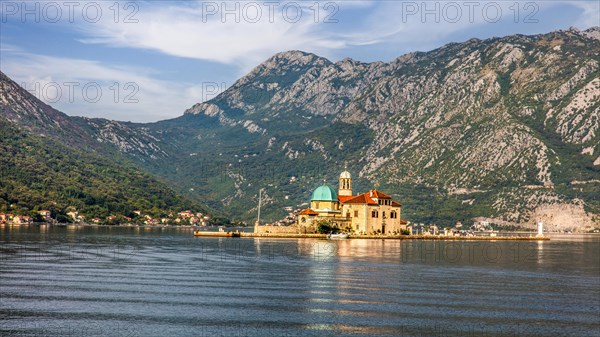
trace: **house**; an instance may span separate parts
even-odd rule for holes
[[[48,219],[51,217],[51,211],[47,210],[41,210],[38,212],[43,218]]]
[[[77,211],[71,211],[66,213],[67,215],[68,216],[72,218],[74,222],[77,222],[79,218],[78,213]]]
[[[186,211],[180,212],[178,213],[179,217],[183,218],[184,219],[188,218],[193,216],[192,212],[188,210]]]
[[[32,223],[33,222],[31,217],[27,216],[14,216],[12,220],[12,223],[17,225],[28,224]]]

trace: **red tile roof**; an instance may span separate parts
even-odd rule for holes
[[[369,192],[371,197],[373,197],[381,199],[390,199],[392,198],[388,195],[380,191],[376,190],[372,190]]]
[[[342,203],[351,204],[364,204],[377,205],[377,203],[368,196],[368,192],[363,194],[359,195],[345,201]]]
[[[320,214],[315,211],[309,208],[308,208],[306,209],[305,209],[298,213],[300,215],[317,215]]]
[[[355,196],[338,196],[339,202],[346,204],[362,204],[377,205],[378,203],[371,198],[387,199],[391,199],[391,197],[384,193],[377,190],[371,190],[371,191]],[[391,205],[395,207],[401,207],[401,204],[393,200],[392,199]]]
[[[348,200],[355,198],[357,196],[351,195],[349,196],[338,196],[338,198],[339,202],[343,203],[347,201]]]

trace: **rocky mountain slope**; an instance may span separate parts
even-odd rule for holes
[[[479,216],[505,223],[530,223],[541,217],[555,229],[600,226],[600,75],[600,29],[596,27],[585,31],[569,30],[533,36],[519,35],[449,44],[433,51],[406,54],[391,62],[363,63],[349,59],[333,62],[313,54],[295,51],[277,54],[258,66],[228,89],[210,101],[196,104],[178,118],[151,124],[133,124],[94,119],[68,118],[94,148],[111,147],[129,155],[142,167],[168,180],[191,197],[205,199],[234,218],[251,221],[255,216],[258,190],[263,189],[265,215],[273,220],[308,201],[311,191],[325,179],[332,185],[337,185],[337,176],[346,164],[353,175],[356,193],[375,186],[389,193],[404,203],[403,217],[413,221],[450,224],[458,220],[468,223]],[[0,81],[0,96],[10,108],[9,117],[16,123],[21,123],[14,115],[22,111],[49,108],[32,106],[6,96],[5,81]]]
[[[570,30],[534,36],[512,36],[450,44],[430,52],[404,55],[389,63],[380,62],[367,64],[348,59],[334,63],[312,54],[294,51],[277,54],[257,67],[214,100],[192,106],[180,120],[186,129],[178,129],[178,121],[171,121],[164,129],[176,128],[181,148],[196,148],[192,161],[218,161],[231,185],[220,189],[223,207],[239,204],[250,209],[247,196],[256,196],[257,184],[266,185],[260,171],[269,170],[274,178],[268,191],[277,195],[282,188],[287,192],[273,197],[273,206],[279,208],[301,202],[322,179],[336,182],[336,175],[347,161],[363,189],[374,184],[389,191],[405,202],[407,215],[418,221],[449,221],[482,215],[520,223],[542,216],[536,210],[556,205],[573,205],[592,214],[599,214],[600,121],[599,28],[584,31]],[[295,182],[308,188],[293,188],[287,183],[292,176],[306,178]],[[237,149],[247,152],[251,157],[235,158]],[[236,149],[227,153],[228,144]]]
[[[0,71],[0,115],[28,131],[44,137],[49,137],[65,143],[70,146],[89,151],[99,151],[106,150],[110,152],[114,150],[136,156],[141,159],[166,156],[158,140],[147,132],[145,128],[137,126],[133,127],[128,123],[93,118],[71,117],[59,111],[44,103],[13,81]]]

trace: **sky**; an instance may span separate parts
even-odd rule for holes
[[[349,57],[362,62],[391,61],[404,54],[415,51],[429,51],[448,43],[518,34],[533,35],[573,27],[583,30],[600,24],[600,0],[584,1],[366,1],[82,1],[14,1],[0,0],[0,70],[41,100],[70,115],[104,118],[123,121],[150,122],[178,117],[193,104],[211,99],[261,63],[278,52],[297,50],[314,53],[334,61]]]

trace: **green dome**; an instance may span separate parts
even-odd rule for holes
[[[315,190],[312,194],[311,201],[338,201],[337,195],[335,191],[330,187],[326,185],[322,185],[316,189]]]

